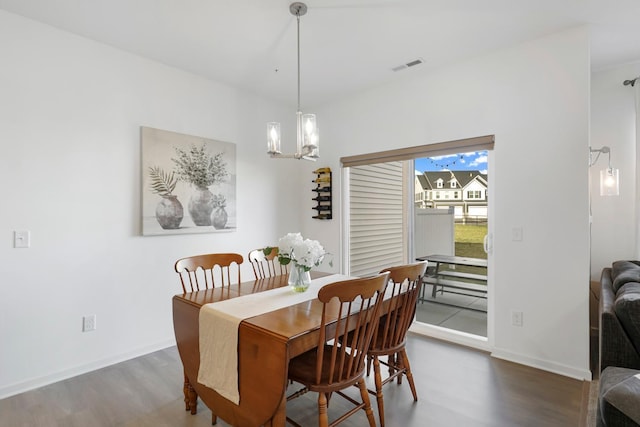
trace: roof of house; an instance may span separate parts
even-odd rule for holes
[[[420,184],[424,190],[429,190],[438,189],[436,183],[439,179],[443,180],[445,184],[442,189],[451,189],[450,183],[452,179],[456,179],[456,189],[461,189],[467,186],[471,181],[476,180],[480,182],[486,187],[488,184],[488,176],[477,170],[470,170],[466,171],[428,171],[416,176]]]

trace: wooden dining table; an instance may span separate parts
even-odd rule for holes
[[[196,396],[219,417],[229,424],[239,427],[250,426],[284,426],[286,422],[286,397],[288,365],[290,359],[317,346],[322,312],[322,303],[315,299],[283,308],[243,320],[238,327],[238,387],[241,400],[236,404],[223,397],[214,390],[197,382],[200,361],[199,340],[199,311],[203,305],[277,288],[287,285],[287,276],[275,276],[270,278],[244,282],[239,284],[177,295],[173,296],[173,318],[175,335],[178,349],[185,371],[185,389],[194,388],[191,393],[185,392],[185,400],[195,414]],[[326,273],[312,272],[312,278],[323,277]],[[333,315],[338,318],[337,310]]]

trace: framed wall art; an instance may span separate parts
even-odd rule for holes
[[[141,126],[142,166],[142,235],[155,235],[228,232],[236,230],[236,147],[234,143],[226,142]]]

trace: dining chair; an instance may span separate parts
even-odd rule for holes
[[[284,275],[288,274],[288,265],[281,264],[278,259],[278,247],[271,247],[270,254],[266,256],[263,249],[256,249],[249,252],[248,259],[252,266],[256,280],[271,277],[277,275]]]
[[[381,273],[389,273],[389,279],[385,293],[385,299],[388,305],[378,322],[377,327],[367,354],[367,372],[369,372],[370,363],[373,361],[376,391],[369,391],[376,396],[380,423],[381,427],[385,426],[383,394],[382,387],[397,378],[397,383],[401,384],[403,374],[407,377],[414,400],[418,400],[417,394],[406,350],[406,335],[415,315],[417,300],[428,263],[424,261],[419,263],[393,267],[382,270]],[[389,374],[383,381],[381,373],[381,363],[389,368]],[[386,363],[379,358],[383,356],[387,356]]]
[[[234,272],[235,283],[240,283],[240,266],[243,262],[243,256],[236,253],[214,253],[208,254],[192,256],[180,259],[175,264],[175,271],[179,274],[184,293],[221,286],[229,286],[232,282],[232,272]]]
[[[317,347],[292,359],[289,364],[289,379],[301,384],[305,387],[288,397],[287,401],[298,397],[309,391],[318,392],[318,420],[321,427],[335,426],[361,409],[365,411],[370,427],[375,427],[375,420],[364,379],[366,356],[377,322],[389,273],[381,273],[374,276],[331,283],[324,286],[318,291],[318,298],[323,304]],[[340,395],[356,406],[329,424],[327,409],[328,400],[332,393]],[[361,403],[342,392],[345,388],[357,385],[360,391]],[[296,426],[301,426],[293,420],[287,417],[287,421]]]
[[[180,278],[182,287],[184,293],[198,291],[202,289],[214,288],[220,286],[222,287],[231,285],[232,270],[237,270],[236,283],[240,283],[240,266],[243,262],[242,255],[235,253],[214,253],[187,257],[177,260],[174,267]],[[185,405],[185,410],[190,410],[192,415],[197,413],[197,394],[191,385],[185,370],[184,375],[184,384],[183,388]],[[217,416],[212,411],[212,425],[217,424]]]

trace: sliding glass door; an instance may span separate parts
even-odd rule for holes
[[[488,290],[487,257],[483,244],[488,228],[488,175],[487,150],[493,149],[493,137],[489,136],[341,159],[344,167],[345,219],[345,264],[347,273],[360,276],[376,273],[385,267],[415,262],[416,258],[434,255],[450,256],[451,263],[429,264],[428,274],[430,278],[424,286],[416,317],[418,324],[438,331],[433,335],[446,339],[448,332],[486,341],[487,334]],[[456,257],[466,258],[481,267],[460,264]],[[438,156],[427,156],[431,152],[437,152]]]

